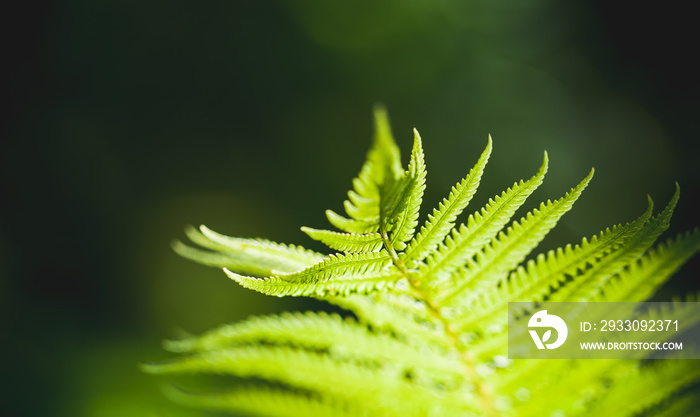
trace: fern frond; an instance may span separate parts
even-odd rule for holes
[[[258,377],[300,388],[338,394],[345,392],[356,392],[360,386],[359,381],[370,376],[372,370],[351,363],[332,360],[327,354],[284,346],[244,346],[200,352],[196,354],[182,357],[174,361],[141,365],[148,372],[157,374],[208,373],[226,374],[241,377]],[[340,376],[337,384],[329,387],[322,373],[333,370],[333,374]],[[317,371],[307,373],[310,369]]]
[[[302,350],[284,346],[243,346],[199,353],[181,358],[175,361],[155,364],[145,364],[141,367],[149,373],[160,374],[216,373],[245,378],[262,378],[299,389],[310,391],[319,395],[351,401],[362,404],[364,399],[371,397],[374,404],[388,402],[393,406],[389,409],[400,411],[405,409],[409,415],[416,415],[411,410],[422,403],[429,408],[437,406],[431,399],[442,389],[428,381],[428,386],[418,379],[406,379],[404,369],[388,365],[338,361],[325,353]],[[466,409],[471,408],[463,399],[472,396],[468,391],[442,392],[444,405]],[[335,381],[329,384],[326,375],[333,375]],[[382,371],[377,373],[377,366]]]
[[[306,348],[325,349],[331,348],[333,339],[345,332],[353,335],[352,339],[369,334],[368,329],[364,326],[359,325],[351,319],[343,319],[339,315],[322,312],[291,313],[285,312],[280,315],[260,316],[254,316],[244,321],[222,326],[203,335],[189,338],[165,342],[163,347],[172,352],[183,353],[213,350],[243,344],[253,344],[259,342],[269,342],[277,344],[287,344]]]
[[[427,401],[420,404],[411,404],[404,396],[397,398],[384,398],[377,402],[371,401],[348,400],[337,396],[323,395],[316,393],[298,393],[293,391],[260,387],[261,388],[247,388],[221,393],[194,394],[179,392],[168,395],[175,401],[195,407],[266,417],[375,417],[412,417],[439,416],[443,415],[447,407]],[[464,416],[474,416],[473,412],[464,412]]]
[[[589,239],[584,238],[579,245],[551,250],[545,254],[541,253],[534,259],[529,260],[526,267],[520,266],[506,278],[501,279],[499,283],[474,300],[469,309],[472,313],[458,324],[458,328],[465,329],[477,326],[483,330],[494,324],[494,318],[500,323],[501,327],[505,325],[504,317],[495,318],[497,314],[507,308],[508,302],[533,302],[541,301],[563,283],[567,276],[574,276],[620,246],[643,226],[652,215],[653,202],[649,198],[649,205],[646,211],[636,220],[623,226],[619,225],[593,236]]]
[[[557,289],[567,276],[573,276],[585,270],[587,266],[597,263],[599,259],[618,248],[633,235],[640,230],[645,222],[650,218],[653,208],[653,202],[649,200],[648,209],[636,220],[623,226],[619,225],[591,237],[589,242],[585,237],[581,243],[572,248],[569,244],[563,249],[551,250],[546,254],[539,254],[535,260],[530,260],[526,268],[520,267],[506,280],[502,281],[500,287],[506,290],[508,294],[504,298],[510,301],[542,301],[543,297],[549,293],[551,289]]]
[[[392,287],[396,282],[403,278],[402,274],[387,272],[383,273],[379,272],[372,275],[363,274],[355,277],[345,277],[335,278],[329,281],[309,282],[302,285],[298,283],[290,282],[280,277],[272,277],[263,279],[240,275],[228,270],[223,269],[227,275],[243,287],[268,295],[272,295],[280,297],[287,296],[299,296],[320,297],[344,295],[343,296],[355,293],[365,294],[377,290],[385,290]]]
[[[285,245],[261,239],[247,239],[228,237],[215,232],[201,225],[199,231],[190,226],[185,229],[187,235],[194,243],[213,251],[207,251],[187,246],[176,240],[173,244],[173,249],[179,254],[184,257],[206,265],[230,268],[239,272],[259,276],[269,275],[274,271],[293,272],[301,270],[322,260],[324,255],[293,245]]]
[[[609,281],[602,289],[601,301],[607,301],[612,302],[616,301],[635,302],[643,301],[650,297],[670,276],[675,271],[700,250],[700,231],[696,229],[690,232],[680,235],[674,239],[670,238],[665,244],[661,244],[649,252],[638,261],[632,264],[626,269],[619,273],[617,277]]]
[[[345,294],[356,292],[364,293],[379,288],[385,288],[403,277],[398,270],[391,266],[391,259],[385,251],[367,253],[330,255],[322,261],[304,270],[290,274],[279,274],[266,278],[260,279],[243,276],[225,269],[226,274],[231,278],[243,286],[269,295],[284,296],[288,295],[301,296],[319,296]]]
[[[383,243],[382,236],[378,233],[368,233],[364,234],[348,233],[342,233],[325,230],[320,230],[302,226],[301,230],[313,239],[322,242],[332,249],[343,252],[351,253],[374,252],[379,251],[382,247]]]
[[[649,222],[632,236],[619,248],[603,258],[584,273],[575,277],[572,281],[563,286],[551,296],[550,301],[584,301],[600,296],[601,289],[612,276],[619,272],[626,266],[640,258],[643,254],[669,226],[669,222],[679,198],[680,189],[676,184],[676,191],[670,202],[662,212],[648,221]]]
[[[336,227],[345,232],[352,233],[364,233],[376,231],[379,227],[380,215],[381,195],[391,189],[397,180],[403,176],[398,146],[395,143],[389,126],[388,117],[384,108],[378,105],[374,110],[375,122],[375,134],[372,147],[368,153],[366,161],[357,177],[353,181],[353,190],[348,192],[348,199],[343,203],[349,219],[341,216],[331,211],[327,211],[328,220]]]
[[[379,220],[378,216],[373,218],[365,219],[349,219],[338,214],[331,210],[326,210],[325,214],[330,223],[338,229],[349,233],[358,234],[362,234],[374,232],[379,229]]]
[[[212,351],[244,345],[262,343],[296,347],[310,350],[327,352],[331,357],[365,363],[389,363],[408,372],[445,383],[449,381],[460,381],[462,376],[459,370],[460,361],[428,346],[414,346],[404,343],[387,333],[376,331],[371,331],[365,326],[351,319],[345,319],[333,314],[307,312],[303,313],[285,313],[279,316],[254,317],[242,322],[222,327],[198,337],[166,342],[165,347],[171,351],[181,353]],[[436,357],[436,361],[423,361],[426,356]]]
[[[425,188],[426,169],[425,165],[421,139],[418,133],[414,128],[415,138],[408,169],[402,178],[396,183],[401,185],[395,188],[396,196],[390,196],[388,206],[381,204],[386,213],[382,216],[380,229],[391,233],[390,241],[395,250],[402,250],[406,247],[405,242],[413,237]]]
[[[516,222],[511,218],[543,181],[549,163],[546,151],[539,171],[529,180],[517,182],[455,227],[455,222],[476,192],[492,150],[492,138],[469,174],[453,187],[416,234],[426,175],[422,141],[416,130],[408,168],[404,170],[383,108],[376,108],[374,142],[344,204],[346,217],[327,210],[327,218],[340,232],[302,227],[304,233],[330,247],[335,253],[327,255],[267,241],[226,237],[206,228],[185,230],[195,248],[176,242],[173,247],[180,255],[208,265],[224,267],[225,274],[246,288],[275,296],[311,296],[350,311],[354,317],[308,312],[255,317],[194,337],[165,343],[165,348],[181,356],[172,362],[143,365],[146,371],[159,374],[202,373],[232,375],[239,386],[232,390],[200,394],[177,391],[182,401],[203,407],[264,416],[419,417],[427,416],[516,417],[611,415],[642,417],[679,414],[696,402],[687,400],[700,378],[700,367],[690,361],[590,360],[508,360],[507,302],[527,302],[534,307],[541,301],[643,301],[653,294],[677,269],[700,250],[700,231],[694,230],[651,248],[668,226],[679,195],[679,187],[666,207],[654,217],[651,199],[647,210],[636,220],[606,230],[579,243],[541,253],[521,264],[572,206],[590,182],[594,170],[560,199],[540,204]],[[695,315],[698,296],[689,296],[685,302],[634,313],[639,321],[672,316],[678,319],[678,334],[687,335],[700,321]],[[639,342],[661,340],[649,332],[638,336]]]
[[[336,277],[358,277],[366,274],[378,272],[391,269],[391,259],[385,250],[379,252],[352,254],[334,254],[327,256],[324,260],[301,271],[289,274],[277,274],[276,276],[289,283],[300,284],[323,282]]]
[[[592,171],[575,187],[560,199],[553,202],[542,203],[539,208],[532,211],[519,221],[515,222],[507,229],[506,233],[501,233],[482,249],[476,256],[474,260],[468,260],[463,274],[455,274],[462,277],[456,287],[441,294],[436,298],[436,302],[443,307],[448,307],[458,305],[467,305],[482,293],[485,289],[495,285],[499,281],[511,270],[517,266],[524,258],[546,235],[556,224],[563,215],[568,212],[591,180],[594,171]]]
[[[266,417],[410,417],[441,416],[450,411],[451,404],[455,402],[455,398],[448,398],[444,404],[426,399],[422,394],[412,398],[410,392],[399,397],[390,397],[382,398],[377,401],[361,401],[359,394],[350,399],[343,396],[282,389],[274,389],[266,387],[252,387],[217,393],[192,393],[171,389],[167,394],[175,402],[193,407]],[[461,415],[468,416],[476,416],[475,411],[464,406]],[[464,396],[465,400],[470,398],[469,394]],[[422,401],[414,404],[413,401]]]
[[[201,233],[211,241],[223,246],[229,251],[237,253],[243,253],[252,256],[262,257],[263,259],[268,258],[281,263],[296,263],[302,265],[308,265],[319,261],[324,256],[315,252],[308,250],[296,245],[289,245],[281,244],[262,239],[250,239],[234,238],[217,233],[202,225],[200,228]]]
[[[420,265],[421,286],[434,280],[433,286],[437,286],[442,282],[451,279],[455,270],[479,250],[501,230],[517,210],[542,182],[548,166],[548,158],[546,152],[543,163],[537,174],[527,181],[515,184],[499,196],[489,200],[485,207],[469,216],[466,226],[462,225],[457,229],[453,229],[452,234],[446,238],[444,244],[439,245],[436,251],[427,257],[425,264]]]
[[[408,265],[414,265],[416,261],[422,261],[428,254],[433,252],[439,243],[443,241],[452,228],[457,217],[469,203],[476,192],[492,149],[492,140],[489,134],[487,146],[474,166],[466,177],[452,188],[448,198],[444,199],[428,218],[428,220],[413,240],[408,245],[402,258]]]
[[[253,263],[252,264],[239,256],[233,254],[204,250],[186,245],[178,240],[173,240],[170,245],[176,253],[184,258],[191,260],[203,265],[221,268],[228,268],[244,272],[252,275],[261,276],[269,275],[272,270]]]
[[[425,318],[429,316],[425,305],[414,300],[415,304],[411,305],[407,302],[392,302],[395,296],[390,293],[374,293],[376,294],[364,295],[353,294],[343,297],[326,297],[322,299],[354,313],[360,321],[374,329],[396,335],[396,337],[412,345],[423,346],[434,346],[444,349],[451,348],[443,333],[443,329],[437,324]]]
[[[365,414],[361,406],[318,396],[294,392],[287,390],[262,387],[250,387],[215,393],[194,393],[177,389],[169,389],[166,393],[173,401],[192,407],[268,417],[325,417],[329,416],[348,417],[356,417]]]

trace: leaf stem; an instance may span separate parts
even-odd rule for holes
[[[403,261],[399,256],[392,244],[385,227],[381,227],[380,233],[386,249],[389,253],[394,264],[410,285],[412,295],[425,304],[431,316],[441,324],[450,344],[458,351],[468,379],[474,386],[481,403],[482,408],[485,416],[492,417],[496,415],[493,406],[493,398],[492,393],[476,370],[475,359],[471,353],[465,350],[463,345],[459,341],[459,335],[457,330],[452,325],[447,318],[443,316],[439,310],[432,302],[426,293],[419,287],[418,282],[413,279],[410,272]]]

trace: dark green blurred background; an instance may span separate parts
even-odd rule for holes
[[[533,175],[546,148],[551,160],[548,177],[527,208],[563,194],[595,166],[597,173],[590,187],[541,249],[577,241],[615,223],[629,221],[645,210],[648,192],[661,208],[668,201],[678,180],[683,192],[671,233],[698,226],[696,201],[700,198],[698,123],[698,33],[689,4],[677,2],[649,5],[601,1],[459,1],[455,0],[238,2],[96,1],[79,0],[15,5],[6,11],[3,37],[10,107],[0,140],[2,213],[0,228],[0,322],[2,326],[2,415],[7,416],[85,416],[188,415],[161,398],[158,379],[139,373],[137,361],[167,358],[158,345],[163,338],[177,336],[181,330],[197,332],[253,314],[305,307],[299,300],[265,298],[238,288],[219,271],[194,265],[173,255],[169,245],[186,224],[205,224],[225,234],[299,243],[316,249],[298,226],[326,227],[325,208],[339,209],[369,145],[372,131],[371,108],[376,101],[387,104],[397,140],[407,158],[415,126],[423,137],[429,173],[424,215],[468,172],[492,133],[495,150],[472,210],[519,179]],[[656,298],[698,290],[698,260],[688,264]]]

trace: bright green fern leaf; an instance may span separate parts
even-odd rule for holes
[[[439,287],[441,282],[452,282],[457,276],[453,274],[454,270],[461,266],[497,235],[530,195],[542,182],[548,166],[548,160],[546,152],[542,166],[536,175],[526,182],[517,183],[500,195],[490,200],[485,207],[469,216],[466,226],[462,225],[453,229],[451,234],[438,246],[437,250],[429,255],[421,269],[422,282],[437,280],[435,285]]]
[[[492,147],[492,141],[489,135],[488,146],[479,159],[476,165],[465,178],[453,187],[447,199],[444,199],[428,218],[428,220],[406,250],[403,258],[405,262],[419,261],[424,259],[426,255],[432,253],[440,242],[441,243],[453,227],[455,220],[468,204],[476,192],[482,175],[491,153]]]
[[[373,144],[344,204],[346,217],[327,210],[328,219],[339,231],[302,227],[308,236],[327,245],[332,253],[324,254],[264,240],[226,237],[205,227],[185,229],[194,247],[176,241],[172,247],[183,257],[220,268],[241,286],[269,295],[315,297],[349,311],[345,316],[320,312],[294,313],[256,317],[221,327],[203,335],[166,342],[165,348],[179,356],[170,362],[143,364],[144,370],[156,374],[221,374],[235,377],[231,386],[198,393],[174,388],[166,391],[175,401],[206,409],[258,416],[334,416],[347,417],[370,416],[504,416],[519,417],[611,415],[623,417],[680,416],[696,412],[700,404],[697,389],[700,379],[700,364],[695,360],[664,360],[651,363],[640,360],[507,360],[507,307],[509,302],[574,301],[645,301],[674,273],[700,250],[700,231],[694,230],[653,246],[666,229],[679,198],[678,188],[670,203],[654,216],[652,203],[638,219],[606,230],[578,243],[535,255],[522,263],[571,208],[591,181],[593,170],[563,197],[537,205],[518,221],[511,219],[543,181],[549,165],[546,152],[540,170],[529,180],[518,182],[458,223],[457,219],[475,195],[493,148],[491,139],[469,174],[456,184],[421,226],[418,219],[427,179],[422,140],[416,130],[408,167],[403,169],[384,108],[375,109],[375,134]],[[681,307],[673,312],[681,320],[683,332],[698,324],[690,310]],[[660,313],[653,310],[639,315],[643,319],[656,319]],[[698,301],[698,295],[685,296],[686,301]]]
[[[312,238],[325,244],[333,250],[351,253],[374,252],[382,248],[383,242],[381,234],[375,232],[362,234],[350,233],[342,233],[326,230],[320,230],[307,227],[303,227],[300,229]]]
[[[386,214],[382,218],[379,229],[384,233],[391,234],[390,240],[395,250],[402,250],[406,247],[405,243],[413,237],[415,228],[418,223],[419,211],[425,186],[426,171],[421,139],[417,131],[414,131],[415,135],[414,144],[408,168],[402,179],[398,182],[399,186],[394,189],[396,195],[390,194],[387,200],[388,204],[382,204]]]
[[[340,230],[351,233],[364,233],[377,230],[380,225],[380,217],[382,204],[386,202],[388,195],[397,187],[397,183],[405,175],[401,165],[399,149],[393,138],[385,109],[379,106],[375,110],[375,132],[374,143],[368,154],[367,159],[358,176],[353,181],[353,190],[348,191],[348,200],[343,204],[350,219],[341,216],[332,211],[328,210],[327,215],[330,222]]]

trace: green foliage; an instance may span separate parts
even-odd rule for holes
[[[698,404],[689,389],[700,380],[700,367],[687,361],[583,360],[507,360],[507,303],[511,301],[642,301],[648,298],[669,276],[700,249],[700,234],[696,229],[652,248],[659,235],[666,229],[680,193],[658,214],[652,217],[653,203],[639,218],[627,224],[613,227],[576,244],[542,253],[521,264],[580,196],[593,177],[593,171],[560,199],[543,203],[518,220],[510,220],[543,181],[549,163],[546,152],[542,166],[532,178],[515,184],[467,217],[466,224],[454,224],[475,194],[492,150],[492,139],[468,175],[456,184],[416,233],[426,174],[421,138],[416,131],[408,169],[404,170],[383,109],[376,109],[376,132],[373,145],[345,203],[347,218],[329,210],[326,217],[340,232],[303,227],[304,232],[337,252],[328,255],[266,241],[225,237],[206,228],[187,229],[187,236],[202,249],[176,243],[173,248],[183,256],[207,265],[222,267],[228,276],[244,287],[275,296],[312,296],[351,311],[350,316],[310,312],[257,317],[222,327],[198,337],[166,342],[165,348],[182,356],[170,362],[144,365],[146,371],[158,374],[212,373],[236,376],[244,381],[229,390],[195,394],[175,389],[170,395],[182,402],[207,408],[265,416],[545,416],[600,415],[634,416],[681,415]]]

